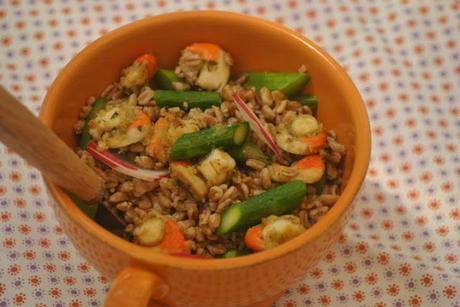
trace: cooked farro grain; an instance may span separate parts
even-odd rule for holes
[[[246,162],[246,164],[247,166],[256,170],[261,170],[265,167],[265,163],[262,161],[254,159],[248,159]]]
[[[109,201],[109,202],[113,203],[117,203],[128,200],[129,198],[127,193],[121,192],[116,192],[110,196]]]
[[[272,184],[268,168],[263,168],[260,173],[260,176],[263,188],[267,190],[268,189],[270,188]]]
[[[151,157],[144,155],[140,155],[142,156],[136,156],[134,160],[135,163],[140,167],[148,169],[153,169],[154,167],[154,161]]]

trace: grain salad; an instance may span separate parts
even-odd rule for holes
[[[171,69],[158,68],[157,58],[151,54],[141,55],[129,66],[121,70],[119,79],[96,97],[90,97],[81,111],[79,120],[73,128],[79,142],[78,155],[105,180],[104,198],[93,211],[81,206],[94,220],[107,229],[135,243],[161,252],[192,257],[236,257],[273,248],[299,235],[324,216],[337,200],[342,188],[343,160],[347,150],[337,139],[335,132],[326,128],[316,117],[318,102],[314,95],[303,93],[309,77],[303,66],[296,72],[250,72],[231,78],[233,60],[230,54],[217,45],[209,43],[195,43],[184,48],[175,68]]]

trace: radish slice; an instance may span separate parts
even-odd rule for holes
[[[278,161],[282,163],[286,163],[286,159],[282,156],[280,151],[275,142],[268,131],[265,129],[260,121],[254,113],[246,104],[239,95],[234,95],[233,98],[236,105],[241,115],[244,119],[250,123],[251,128],[261,140],[265,142],[274,153]]]
[[[97,146],[93,141],[88,144],[87,150],[93,157],[111,168],[115,171],[125,175],[137,178],[142,180],[149,181],[155,181],[165,177],[169,176],[169,170],[151,170],[139,168],[138,167],[119,158],[115,155],[107,151],[103,150],[98,150]]]

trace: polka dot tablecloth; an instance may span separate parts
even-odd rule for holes
[[[360,90],[368,109],[373,135],[373,154],[368,174],[357,200],[354,214],[339,243],[301,280],[291,286],[276,304],[285,306],[460,306],[460,74],[460,3],[456,1],[332,1],[257,1],[241,0],[207,1],[140,1],[0,0],[0,82],[33,111],[38,112],[48,86],[68,60],[88,43],[112,29],[145,16],[180,10],[211,9],[230,10],[263,17],[286,25],[303,33],[331,53],[348,71]],[[100,306],[110,282],[94,270],[75,250],[55,220],[40,174],[4,146],[0,146],[0,306]]]

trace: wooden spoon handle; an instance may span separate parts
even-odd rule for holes
[[[52,181],[83,200],[91,202],[99,200],[102,196],[104,183],[102,179],[71,150],[51,129],[46,126],[23,105],[0,85],[0,141],[12,149],[40,171],[48,178]]]

